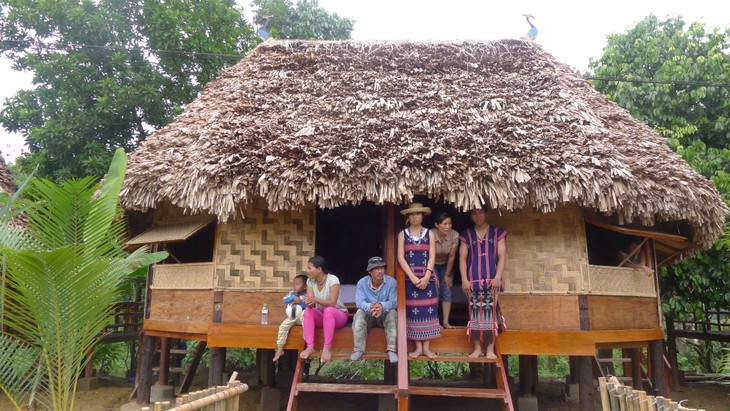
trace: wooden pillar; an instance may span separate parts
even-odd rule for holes
[[[655,394],[659,396],[667,396],[667,391],[665,381],[665,373],[662,340],[656,340],[652,341],[649,341],[649,353],[651,369],[651,378],[652,384],[655,389]]]
[[[211,350],[210,365],[208,377],[208,386],[216,386],[223,385],[223,373],[225,369],[226,349],[225,347],[213,347]],[[217,323],[222,322],[223,290],[216,290],[214,293],[213,303],[214,302],[212,322]]]
[[[210,366],[208,378],[208,386],[216,386],[223,385],[223,373],[225,369],[226,349],[225,347],[212,347],[210,353],[211,353],[210,362]]]
[[[566,381],[570,384],[578,384],[579,378],[579,367],[580,363],[579,361],[580,357],[574,356],[569,356],[569,373],[570,371],[569,379]]]
[[[588,356],[577,356],[578,370],[579,398],[579,407],[581,411],[594,411],[594,395],[593,386],[592,357]]]
[[[169,377],[169,365],[170,353],[169,338],[165,337],[160,337],[160,359],[159,364],[158,385],[164,386],[168,385]]]
[[[667,314],[665,317],[666,328],[667,334],[666,333],[667,345],[667,355],[671,368],[669,374],[669,383],[671,388],[674,389],[678,388],[680,384],[679,373],[679,369],[677,357],[676,332],[675,331],[674,318]]]
[[[519,355],[519,395],[521,396],[534,395],[536,391],[536,383],[535,376],[537,369],[537,355]]]
[[[84,375],[84,377],[88,378],[92,378],[93,376],[94,355],[93,350],[92,350],[89,355],[87,362],[85,366]]]
[[[141,358],[138,369],[140,371],[136,377],[137,384],[136,391],[137,405],[148,405],[150,398],[150,391],[152,383],[152,366],[154,354],[155,342],[155,337],[149,336],[145,334],[142,339]]]
[[[641,348],[633,348],[627,350],[630,358],[631,358],[631,363],[630,371],[631,369],[632,385],[635,390],[643,390],[642,381],[642,371],[641,367],[642,363]]]

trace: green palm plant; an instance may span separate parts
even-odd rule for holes
[[[15,229],[0,215],[0,235],[0,266],[3,270],[3,303],[2,332],[0,336],[0,386],[16,407],[33,402],[53,410],[73,410],[77,381],[90,353],[94,350],[105,327],[109,322],[114,303],[119,300],[121,282],[135,269],[166,258],[166,253],[149,253],[144,247],[129,254],[123,250],[125,226],[117,201],[126,169],[126,155],[121,149],[116,152],[105,180],[99,186],[90,178],[71,180],[58,184],[42,179],[32,179],[20,207],[26,213],[28,224],[22,232]],[[0,212],[10,212],[6,204]]]

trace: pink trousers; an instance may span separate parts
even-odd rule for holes
[[[331,347],[335,330],[343,327],[347,322],[348,318],[348,314],[334,307],[325,307],[323,312],[314,307],[309,307],[303,311],[302,325],[304,338],[307,347],[313,347],[315,338],[315,328],[319,327],[323,328],[324,336],[324,347]]]

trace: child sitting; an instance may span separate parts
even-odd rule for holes
[[[306,307],[304,300],[306,293],[306,284],[308,277],[303,274],[295,276],[293,283],[293,289],[283,299],[284,304],[286,304],[286,317],[281,324],[278,331],[277,344],[277,351],[272,361],[276,361],[285,353],[283,348],[287,340],[289,331],[293,325],[302,325],[302,315],[303,311]]]

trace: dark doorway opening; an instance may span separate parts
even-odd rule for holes
[[[384,231],[385,227],[382,208],[372,203],[366,202],[359,205],[351,206],[342,206],[331,209],[318,209],[317,214],[316,241],[316,254],[323,256],[327,261],[329,270],[337,276],[342,284],[356,284],[359,279],[367,275],[366,268],[368,259],[373,256],[383,256],[384,248]]]

